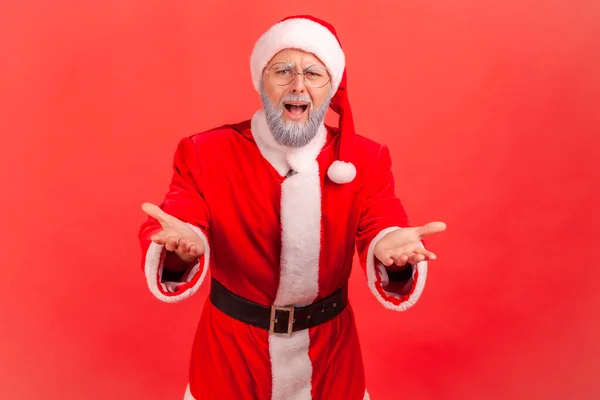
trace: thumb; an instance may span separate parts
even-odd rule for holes
[[[444,231],[446,228],[446,224],[442,222],[432,222],[422,225],[418,228],[418,232],[421,237]]]
[[[196,244],[191,244],[193,245],[190,245],[188,252],[191,256],[198,257],[202,256],[203,255],[205,251],[204,246],[200,246]]]
[[[151,203],[146,202],[142,204],[142,209],[145,213],[154,218],[158,220],[160,224],[164,226],[169,224],[170,215],[164,212],[161,208],[156,205]]]

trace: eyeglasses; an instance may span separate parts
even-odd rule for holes
[[[281,86],[285,86],[291,83],[295,79],[296,75],[303,75],[305,84],[308,86],[315,88],[320,88],[326,85],[331,79],[328,69],[325,67],[315,65],[306,67],[302,72],[298,72],[287,63],[279,62],[281,63],[276,63],[266,70],[266,72],[270,80],[277,85]]]

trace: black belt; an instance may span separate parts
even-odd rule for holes
[[[289,306],[291,307],[266,306],[255,303],[241,297],[230,291],[212,277],[209,297],[212,304],[218,309],[233,318],[246,323],[263,329],[280,336],[290,337],[293,332],[310,328],[331,320],[342,312],[348,303],[348,283],[328,297],[306,306],[299,307]]]

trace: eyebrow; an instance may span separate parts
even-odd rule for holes
[[[282,64],[286,67],[289,67],[294,69],[296,65],[295,63],[291,63],[282,61],[279,61],[272,64],[273,65],[278,64]]]
[[[296,68],[296,63],[294,62],[288,62],[280,61],[273,64],[283,63],[285,67],[288,67],[294,69]],[[325,67],[318,64],[311,64],[303,68],[303,70],[315,68],[323,69]]]

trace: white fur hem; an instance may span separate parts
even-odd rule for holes
[[[183,400],[196,400],[194,396],[191,394],[190,385],[188,384],[185,392]],[[363,399],[364,400],[370,400],[370,398],[369,394],[365,389],[365,393]]]
[[[368,249],[366,264],[368,285],[372,293],[383,306],[394,311],[405,311],[416,303],[423,292],[427,274],[427,261],[419,262],[413,269],[413,276],[410,281],[408,289],[412,291],[409,298],[396,305],[391,299],[400,299],[404,293],[394,293],[383,290],[388,281],[388,276],[384,265],[375,258],[374,253],[375,245],[386,235],[390,232],[403,228],[397,227],[389,227],[381,231],[371,242]],[[382,289],[386,297],[378,290]],[[414,281],[416,274],[416,283]]]
[[[190,385],[188,384],[184,395],[183,400],[196,400],[194,396],[191,394]]]
[[[163,245],[151,242],[146,254],[144,271],[146,276],[147,283],[151,293],[160,300],[166,302],[171,303],[180,301],[190,297],[196,292],[201,285],[206,275],[209,268],[210,250],[207,238],[200,229],[188,223],[187,225],[203,240],[205,246],[204,261],[202,266],[198,262],[186,273],[181,282],[171,282],[161,281],[163,266],[163,253],[166,251]],[[175,294],[177,287],[195,281],[194,284],[179,294]]]

